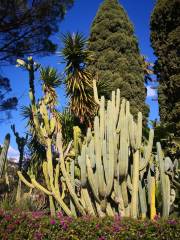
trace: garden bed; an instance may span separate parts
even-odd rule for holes
[[[111,240],[120,239],[147,239],[151,240],[154,239],[158,240],[167,239],[180,239],[180,219],[171,219],[165,220],[156,218],[154,221],[146,220],[136,220],[118,217],[112,218],[108,218],[108,217],[101,219],[88,216],[75,219],[68,217],[62,216],[61,212],[58,213],[56,218],[53,219],[43,212],[34,212],[30,213],[17,211],[5,212],[0,209],[0,239],[5,240],[20,240],[24,239],[47,240],[61,239],[64,240],[104,240],[113,239]]]

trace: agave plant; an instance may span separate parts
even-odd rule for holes
[[[86,68],[88,64],[92,59],[91,52],[87,50],[86,41],[82,34],[78,33],[74,34],[66,33],[68,34],[63,35],[62,39],[64,47],[61,51],[62,56],[66,65],[65,70],[66,76],[65,80],[66,90],[67,96],[70,97],[70,108],[73,113],[80,119],[80,123],[86,122],[89,126],[96,110],[97,106],[94,100],[93,93],[93,81],[91,73]]]

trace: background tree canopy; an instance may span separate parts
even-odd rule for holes
[[[13,64],[15,63],[17,58],[22,58],[28,55],[48,55],[55,52],[57,46],[50,38],[54,33],[58,32],[58,24],[63,18],[65,14],[67,9],[71,7],[73,3],[73,0],[7,0],[9,1],[0,0],[0,66],[7,65],[8,63]],[[0,111],[5,113],[6,117],[1,115],[0,121],[10,117],[10,110],[14,109],[18,102],[17,97],[7,98],[7,94],[11,91],[10,83],[9,79],[3,76],[0,76]]]
[[[144,85],[144,77],[142,63],[143,65],[142,58],[139,52],[137,39],[134,35],[133,26],[123,8],[119,4],[118,0],[105,0],[100,7],[92,24],[89,42],[89,48],[94,55],[94,62],[89,66],[92,72],[100,82],[104,84],[113,90],[120,87],[121,92],[121,96],[129,100],[130,100],[132,112],[133,114],[139,111],[143,112],[144,117],[148,115],[148,108],[145,104],[146,93]],[[106,92],[106,96],[109,97],[110,89]]]
[[[7,118],[7,119],[10,118],[10,114],[9,110],[15,109],[18,101],[16,97],[7,98],[7,94],[10,92],[11,92],[10,82],[9,79],[4,77],[0,75],[0,112],[5,112],[5,116],[0,115],[0,122]]]
[[[23,57],[26,55],[33,54],[47,55],[55,52],[57,46],[52,41],[50,38],[52,34],[58,32],[58,24],[63,18],[67,9],[72,6],[74,0],[7,0],[9,1],[0,0],[0,65],[9,63],[15,63],[16,58]]]
[[[166,125],[170,126],[172,132],[174,132],[177,137],[180,133],[180,0],[158,0],[151,17],[151,41],[154,52],[157,57],[157,60],[155,64],[155,72],[159,81],[159,96],[160,114],[161,122]]]

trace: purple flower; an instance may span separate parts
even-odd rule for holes
[[[63,217],[63,213],[62,212],[58,212],[57,215],[58,218],[62,218]]]
[[[120,227],[116,225],[114,226],[113,227],[113,231],[117,233],[118,232],[120,231]]]
[[[39,232],[35,232],[34,238],[37,240],[41,240],[43,238],[43,234]]]
[[[106,240],[105,236],[101,236],[97,239],[100,240]]]
[[[5,215],[5,217],[4,217],[6,221],[10,221],[12,217],[9,215]]]
[[[56,223],[57,222],[53,219],[50,219],[50,223],[51,225],[55,225]]]
[[[39,211],[35,211],[37,212],[32,212],[32,217],[35,218],[39,218],[43,216],[43,212]]]
[[[14,224],[18,224],[16,225],[20,224],[20,222],[17,218],[14,222]]]
[[[157,221],[159,220],[159,216],[157,214],[154,216],[154,220]]]
[[[100,228],[100,224],[96,224],[95,228],[96,226],[96,229],[98,229]]]
[[[61,225],[63,230],[67,230],[68,226],[66,223],[64,223]]]
[[[173,225],[175,225],[177,223],[176,220],[168,220],[168,224]]]
[[[69,216],[66,217],[67,221],[67,222],[71,223],[73,220],[73,218]]]

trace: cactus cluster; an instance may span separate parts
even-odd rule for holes
[[[139,111],[137,122],[136,122],[130,112],[130,103],[124,99],[120,100],[120,92],[119,88],[116,92],[112,91],[112,98],[106,104],[104,96],[102,96],[99,103],[99,113],[94,120],[94,130],[88,129],[87,132],[86,138],[82,146],[82,150],[78,160],[81,172],[81,185],[83,189],[91,187],[92,194],[91,195],[91,201],[95,203],[93,207],[94,211],[99,215],[107,214],[111,216],[117,213],[123,216],[130,216],[134,218],[147,215],[147,210],[145,174],[150,168],[152,157],[153,136],[154,134],[152,128],[149,133],[149,141],[142,141],[142,115]],[[151,177],[152,183],[154,179]],[[150,205],[153,209],[153,204]],[[153,196],[153,190],[151,194]],[[100,206],[99,210],[97,206]]]
[[[113,90],[111,100],[106,101],[103,95],[99,101],[97,94],[96,84],[93,83],[94,87],[95,99],[99,107],[98,113],[94,120],[93,128],[88,128],[87,133],[85,137],[81,136],[81,132],[78,127],[74,127],[74,141],[71,141],[68,146],[63,145],[62,131],[60,119],[55,109],[56,103],[56,96],[54,88],[47,85],[45,80],[43,85],[44,97],[38,102],[35,101],[33,82],[34,78],[35,64],[31,58],[28,62],[23,64],[29,72],[30,80],[30,93],[33,127],[40,143],[44,145],[46,150],[46,158],[42,164],[44,180],[44,184],[38,182],[32,171],[29,175],[31,181],[27,181],[19,170],[18,175],[22,182],[31,188],[36,188],[44,192],[49,198],[51,215],[55,214],[56,209],[61,209],[66,215],[73,216],[85,215],[87,214],[102,217],[106,215],[111,216],[118,214],[129,217],[136,218],[142,218],[149,217],[153,219],[157,213],[165,217],[169,216],[170,208],[173,202],[173,195],[172,180],[168,174],[174,172],[176,167],[171,167],[172,161],[168,158],[164,158],[160,143],[157,143],[157,154],[152,153],[154,133],[153,128],[149,132],[149,138],[145,139],[142,135],[142,115],[139,111],[137,119],[134,119],[130,111],[130,103],[120,97],[120,90],[114,91]],[[157,206],[157,192],[160,193],[162,200],[162,206]],[[50,79],[50,71],[48,70],[47,74]],[[173,187],[177,183],[175,177]]]

